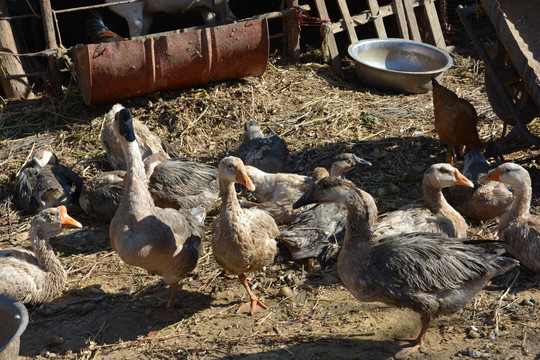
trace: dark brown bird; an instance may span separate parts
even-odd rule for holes
[[[338,259],[338,273],[345,286],[360,301],[383,302],[389,305],[407,307],[420,314],[422,325],[420,333],[416,339],[403,339],[395,358],[403,358],[411,354],[424,344],[430,320],[440,315],[454,313],[467,305],[482,288],[494,277],[517,265],[519,261],[505,257],[486,247],[478,247],[444,234],[426,233],[405,233],[379,237],[373,235],[371,226],[377,215],[377,208],[373,199],[369,194],[359,189],[350,181],[334,177],[326,177],[321,180],[294,205],[297,207],[312,203],[343,203],[347,208],[348,212],[345,238]]]
[[[450,148],[452,152],[452,163],[456,163],[456,152],[455,147],[459,144],[459,155],[463,155],[465,147],[472,148],[480,148],[481,144],[477,128],[478,118],[477,113],[473,105],[465,99],[460,98],[452,91],[444,87],[437,82],[435,78],[432,78],[433,92],[434,118],[434,123],[435,129],[441,140],[445,142]]]

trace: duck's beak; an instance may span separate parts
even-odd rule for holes
[[[62,227],[73,227],[82,228],[82,224],[81,224],[76,220],[67,214],[67,210],[65,206],[61,205],[60,207],[59,205],[59,210],[61,219],[61,223]]]
[[[481,177],[479,181],[481,182],[494,181],[500,181],[500,177],[501,171],[500,167],[498,167],[489,171]]]
[[[316,202],[312,194],[312,191],[305,193],[304,195],[293,204],[293,209],[297,209],[305,205],[312,204]]]
[[[245,170],[245,168],[242,164],[237,166],[236,177],[236,181],[242,184],[250,191],[255,191],[256,187],[255,186],[249,177]]]
[[[363,165],[368,166],[372,166],[372,163],[366,160],[355,155],[354,154],[355,165],[358,166]]]
[[[458,169],[455,169],[455,178],[454,185],[463,185],[469,187],[474,187],[474,184],[466,177],[461,173],[460,173]]]

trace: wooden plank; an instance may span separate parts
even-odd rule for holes
[[[416,16],[414,12],[414,9],[412,0],[403,0],[403,3],[408,22],[409,29],[411,34],[412,40],[420,42],[422,42],[422,40],[417,21]]]
[[[12,99],[31,99],[35,97],[27,78],[21,76],[21,78],[10,80],[2,80],[0,83],[6,97]],[[0,54],[0,77],[6,77],[12,75],[21,75],[25,73],[20,57]],[[16,54],[18,53],[18,49],[9,20],[0,20],[0,48],[2,51]],[[7,0],[0,0],[0,17],[9,17]]]
[[[57,49],[58,47],[56,38],[56,34],[54,28],[54,24],[52,14],[52,8],[50,0],[40,0],[41,11],[42,13],[44,30],[46,43],[48,49]],[[59,67],[57,61],[57,59],[52,56],[49,56],[48,61],[48,75],[51,88],[55,95],[58,95],[62,92]]]
[[[351,16],[352,20],[356,26],[364,25],[372,21],[372,18],[370,12],[364,12],[359,14],[353,15]],[[335,34],[340,32],[345,31],[345,23],[342,18],[340,21],[330,24],[331,31]],[[394,14],[394,12],[391,5],[386,5],[379,8],[380,13],[380,17],[385,17],[390,16]]]
[[[409,33],[407,23],[407,19],[405,13],[404,6],[402,0],[393,0],[393,6],[395,15],[396,13],[396,18],[400,35],[403,39],[409,39]]]
[[[339,52],[335,38],[333,33],[327,25],[323,24],[322,28],[321,28],[324,39],[324,41],[329,52],[330,60],[335,72],[340,76],[343,76],[340,57],[339,56]],[[324,0],[315,0],[315,4],[317,8],[320,19],[330,19]]]
[[[433,0],[425,0],[425,8],[428,21],[432,36],[434,40],[435,46],[440,48],[446,50],[446,45],[437,13]]]
[[[384,25],[383,18],[381,15],[379,7],[377,0],[368,0],[368,4],[371,12],[371,16],[373,20],[377,34],[379,38],[387,38],[387,34]]]
[[[347,5],[346,0],[337,0],[338,6],[344,22],[345,27],[347,31],[348,36],[351,43],[355,43],[358,42],[358,38],[356,33],[354,21],[352,19]]]

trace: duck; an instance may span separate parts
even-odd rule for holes
[[[26,163],[18,174],[15,186],[15,199],[18,205],[28,214],[35,214],[43,209],[63,205],[69,206],[77,202],[82,186],[83,181],[73,170],[59,163],[57,156],[52,151],[45,149],[40,149],[34,153],[32,159]]]
[[[312,203],[340,203],[345,205],[348,211],[345,237],[338,257],[337,270],[342,282],[356,299],[366,302],[382,302],[389,305],[408,308],[419,314],[422,325],[420,333],[416,338],[398,340],[395,358],[406,358],[426,342],[426,335],[431,319],[458,311],[471,301],[474,297],[492,278],[509,270],[519,264],[517,260],[503,256],[500,250],[494,251],[487,247],[476,246],[442,233],[413,232],[379,236],[374,235],[371,225],[377,217],[377,207],[371,195],[359,189],[350,181],[336,177],[325,177],[315,184],[311,191],[305,194],[295,203],[294,208]]]
[[[32,243],[32,251],[23,249],[12,249],[0,250],[0,295],[8,296],[24,303],[34,305],[49,302],[61,295],[64,289],[66,281],[66,272],[50,245],[49,239],[61,233],[64,228],[72,227],[81,228],[81,224],[67,213],[67,208],[63,205],[44,209],[32,218],[30,229],[30,239]]]
[[[140,148],[137,141],[133,116],[128,108],[121,108],[115,115],[112,126],[124,153],[123,158],[126,162],[126,172],[124,180],[124,191],[117,210],[109,225],[109,233],[111,246],[125,263],[145,269],[151,273],[160,275],[170,288],[170,295],[167,304],[154,314],[168,316],[164,312],[169,311],[174,312],[174,301],[180,281],[190,273],[195,268],[202,249],[202,242],[205,237],[204,221],[206,214],[203,208],[181,209],[161,208],[155,205],[151,194],[148,188],[147,178]]]
[[[438,163],[430,166],[424,173],[422,184],[424,203],[423,205],[407,205],[399,209],[381,216],[378,221],[373,230],[376,235],[401,233],[414,231],[435,232],[441,232],[446,234],[451,237],[465,237],[468,225],[463,217],[446,201],[441,189],[455,185],[463,185],[469,187],[474,187],[473,183],[462,174],[458,169],[447,163]]]
[[[480,183],[479,178],[493,168],[487,161],[485,157],[480,150],[473,148],[465,153],[465,157],[462,171],[463,175],[473,182],[474,188],[459,186],[453,186],[448,188],[447,197],[449,204],[463,216],[474,221],[481,221],[485,222],[499,217],[509,210],[515,198],[509,185],[492,181]]]
[[[217,168],[213,166],[192,161],[186,158],[167,158],[161,154],[154,154],[145,159],[145,167],[148,178],[148,182],[149,190],[154,200],[155,205],[163,208],[186,209],[197,207],[203,207],[207,213],[217,207],[219,198],[219,185]]]
[[[495,181],[510,185],[514,191],[514,200],[510,209],[499,218],[498,229],[498,236],[499,240],[503,241],[505,249],[509,255],[519,260],[522,267],[535,273],[540,273],[540,216],[531,214],[529,209],[531,204],[532,194],[531,177],[527,170],[521,166],[511,162],[507,162],[502,164],[496,168],[489,171],[479,180],[482,182]]]
[[[110,223],[115,214],[122,197],[124,190],[123,185],[126,171],[122,170],[114,170],[100,173],[87,180],[83,184],[79,199],[79,205],[84,212],[91,217],[101,222]]]
[[[454,92],[439,84],[435,78],[432,78],[432,88],[434,115],[434,127],[441,140],[447,144],[452,153],[452,163],[455,164],[457,159],[456,149],[456,145],[459,145],[459,154],[463,155],[465,147],[481,149],[481,143],[477,129],[478,117],[477,113],[473,105],[465,99],[458,97]]]
[[[120,104],[115,104],[106,115],[100,135],[100,141],[106,153],[109,162],[114,170],[126,170],[126,166],[122,149],[120,142],[115,134],[114,125],[115,114],[116,114],[125,107]],[[169,158],[168,152],[165,150],[166,144],[145,125],[137,119],[133,117],[133,126],[143,161],[149,156],[153,154],[162,154],[164,157]]]
[[[277,135],[269,137],[265,137],[263,133],[255,121],[246,121],[244,125],[244,133],[242,142],[237,147],[233,155],[240,158],[247,165],[254,166],[263,171],[271,173],[275,173],[282,172],[288,168],[291,159],[290,154],[284,140]]]
[[[337,255],[344,238],[347,213],[347,209],[342,204],[336,203],[327,204],[317,204],[312,207],[302,207],[296,210],[301,210],[293,222],[285,229],[280,232],[279,241],[284,244],[287,250],[287,254],[294,260],[298,260],[308,258],[318,258],[321,263],[325,264],[334,259]],[[344,179],[345,173],[361,165],[366,165],[371,166],[370,162],[359,157],[351,153],[344,153],[334,157],[330,172],[322,172],[313,180],[316,182],[325,177],[330,176],[336,176]]]
[[[221,160],[218,167],[218,173],[220,188],[221,205],[219,214],[215,218],[212,225],[212,237],[211,244],[213,255],[217,263],[228,272],[237,276],[250,298],[250,302],[243,304],[237,309],[237,313],[248,313],[252,315],[267,308],[253,292],[246,277],[246,273],[258,271],[273,262],[277,252],[277,246],[275,238],[280,234],[276,223],[268,213],[256,208],[247,209],[240,206],[235,189],[235,183],[239,183],[245,186],[248,190],[253,191],[255,187],[248,175],[241,159],[230,155]]]

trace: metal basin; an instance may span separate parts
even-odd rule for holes
[[[421,93],[429,91],[432,87],[431,82],[432,77],[439,81],[445,71],[453,65],[453,60],[447,52],[438,48],[424,43],[401,39],[366,39],[350,45],[347,51],[355,62],[357,74],[360,80],[370,86],[380,90],[386,90],[409,93]]]
[[[19,353],[20,337],[26,328],[28,321],[28,314],[24,305],[20,302],[11,298],[0,295],[0,360],[15,359],[18,357]]]

